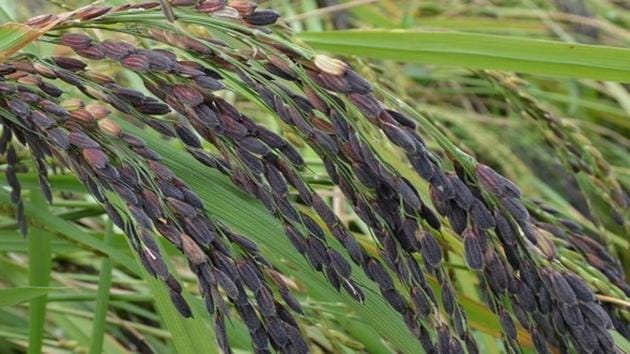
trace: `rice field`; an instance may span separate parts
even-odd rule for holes
[[[0,0],[0,168],[5,176],[0,199],[0,353],[630,353],[629,216],[630,192],[629,153],[630,12],[625,2],[602,0],[510,1],[272,0],[255,2],[238,0],[82,1],[28,1],[14,4]]]

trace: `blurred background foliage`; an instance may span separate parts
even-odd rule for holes
[[[186,285],[197,317],[193,320],[183,320],[172,310],[161,285],[141,270],[120,230],[109,230],[101,208],[69,173],[50,176],[54,188],[63,190],[68,199],[58,199],[52,208],[39,208],[36,203],[27,207],[27,216],[34,229],[26,240],[19,235],[14,220],[7,216],[0,218],[0,353],[19,353],[27,351],[35,338],[42,341],[44,353],[99,353],[99,336],[103,336],[102,347],[105,353],[150,352],[165,353],[178,352],[216,353],[209,343],[211,323],[200,301],[193,296],[197,291],[193,276],[171,246],[163,245]],[[582,174],[575,174],[562,158],[571,145],[550,135],[544,121],[522,114],[532,103],[562,120],[563,125],[583,136],[571,142],[578,147],[599,151],[610,166],[610,173],[627,191],[630,186],[630,87],[627,83],[540,75],[474,71],[458,66],[371,59],[367,57],[351,57],[356,70],[411,104],[413,108],[430,118],[457,146],[516,182],[528,197],[541,200],[574,219],[593,226],[613,240],[611,248],[622,261],[626,274],[630,274],[629,233],[614,221],[615,213]],[[450,30],[624,47],[630,42],[630,5],[624,0],[498,0],[494,1],[306,0],[262,0],[259,5],[280,11],[287,26],[305,42],[318,46],[314,33],[355,28],[366,29]],[[209,212],[229,222],[236,229],[259,240],[275,240],[264,244],[265,252],[278,258],[277,265],[294,280],[293,288],[307,312],[300,320],[308,335],[313,353],[359,353],[416,352],[417,345],[395,313],[375,296],[368,295],[368,302],[363,306],[332,290],[290,247],[276,221],[265,213],[264,208],[232,186],[230,181],[210,170],[190,170],[190,158],[176,148],[180,143],[152,137],[149,141],[208,203]],[[319,192],[329,198],[337,215],[369,246],[368,229],[351,210],[340,191],[332,185],[318,156],[273,117],[241,97],[226,97],[236,102],[243,112],[276,131],[299,147],[309,166],[303,175]],[[449,270],[456,276],[458,293],[465,298],[465,307],[483,353],[503,353],[499,320],[483,306],[474,288],[479,280],[465,266],[463,259],[455,253],[448,255]],[[83,0],[0,0],[0,21],[22,21],[37,14],[56,13],[91,3]],[[237,319],[230,324],[230,340],[236,353],[250,353],[249,337]],[[67,49],[39,42],[26,49],[44,56],[66,54]],[[101,70],[134,88],[143,86],[139,80],[104,64]],[[36,174],[24,173],[23,186],[38,201]],[[381,153],[394,164],[402,160],[401,153],[385,142]],[[531,339],[521,330],[525,352],[533,352]],[[0,204],[7,205],[9,193],[0,189]],[[120,5],[124,0],[103,0],[101,4]],[[627,311],[630,303],[624,298],[618,300]],[[628,350],[627,342],[618,334],[618,341]],[[437,142],[429,140],[430,147],[438,147]],[[382,144],[375,133],[374,144]]]

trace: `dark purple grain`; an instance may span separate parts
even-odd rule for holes
[[[426,262],[430,265],[435,267],[439,265],[442,259],[442,255],[441,248],[435,237],[430,234],[426,232],[422,232],[419,238],[419,242],[421,247],[421,252]]]
[[[463,232],[465,258],[468,265],[471,269],[480,270],[484,268],[483,244],[480,233],[474,229],[468,229]]]

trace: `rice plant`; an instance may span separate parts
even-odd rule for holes
[[[50,12],[0,26],[0,154],[5,180],[1,193],[0,352],[179,353],[522,353],[622,353],[630,351],[630,287],[628,283],[628,131],[630,60],[625,4],[604,2],[588,6],[580,1],[502,3],[486,9],[454,0],[460,14],[452,15],[442,2],[343,2],[286,1],[168,0],[129,3],[113,0],[84,5],[53,1],[42,7]],[[494,24],[502,36],[478,30],[443,32],[449,15],[473,26]],[[419,29],[425,26],[442,30],[384,30],[398,27]],[[601,13],[619,14],[607,23]]]

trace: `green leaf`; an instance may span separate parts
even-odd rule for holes
[[[305,32],[296,36],[315,48],[329,51],[333,53],[418,63],[460,66],[473,69],[488,69],[505,70],[526,73],[626,82],[630,82],[630,49],[605,46],[588,45],[506,36],[501,36],[460,32],[431,31],[379,30],[362,30],[358,31]]]
[[[52,266],[51,234],[45,231],[32,230],[28,235],[28,262],[29,284],[32,286],[38,286],[47,287],[50,282],[50,273]],[[29,309],[30,314],[29,333],[29,342],[28,353],[41,353],[43,343],[45,328],[47,299],[45,294],[42,296],[31,299]],[[43,200],[41,194],[33,190],[31,194],[31,204],[36,208],[40,210],[47,210],[47,206]]]
[[[155,299],[156,308],[162,320],[163,325],[171,333],[173,345],[177,353],[184,354],[214,354],[219,352],[214,343],[213,335],[210,330],[203,321],[200,313],[195,313],[193,318],[183,318],[173,305],[168,294],[168,291],[161,281],[152,277],[144,268],[141,268],[143,274]]]
[[[626,353],[630,352],[630,341],[627,339],[617,331],[613,330],[608,331],[613,336],[614,340],[617,345],[621,350],[621,352]]]
[[[112,279],[112,269],[113,267],[111,258],[106,257],[102,260],[101,265],[98,292],[92,330],[90,345],[90,354],[97,354],[102,353],[104,337],[106,330],[106,322]],[[108,220],[105,231],[104,242],[111,245],[113,237],[113,225],[111,220]]]
[[[28,301],[33,299],[38,298],[47,294],[51,291],[57,290],[59,288],[43,287],[32,287],[19,287],[7,289],[0,289],[0,307],[17,305],[17,304]]]

